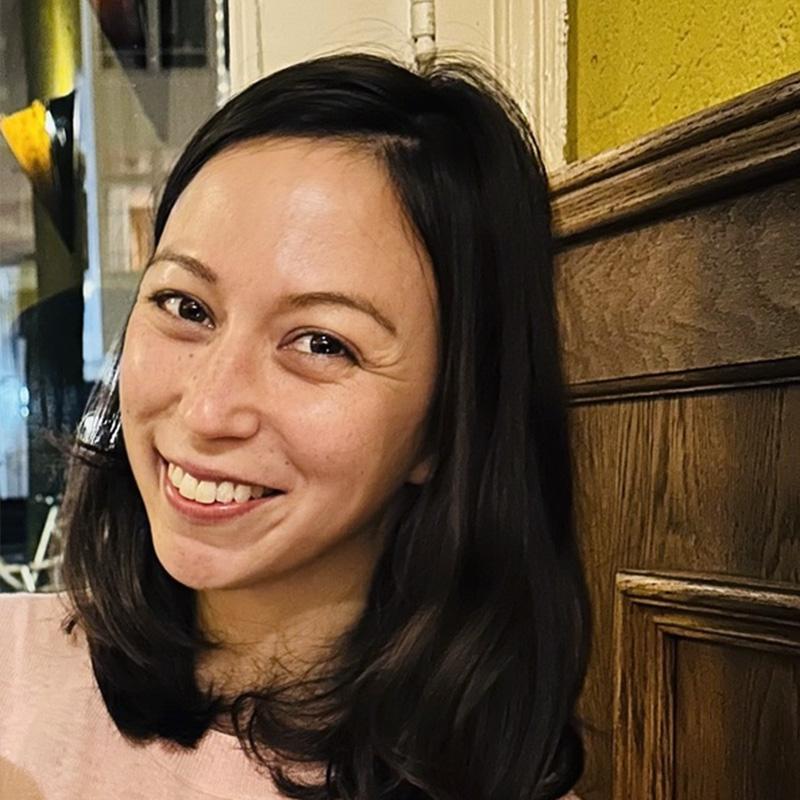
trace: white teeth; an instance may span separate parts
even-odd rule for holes
[[[218,484],[216,491],[216,502],[229,503],[234,499],[234,483],[227,481]]]
[[[198,482],[195,478],[188,473],[185,473],[178,488],[179,493],[184,497],[191,500],[195,499]]]
[[[171,481],[176,488],[180,487],[183,477],[184,473],[182,468],[178,466],[173,466],[173,469],[170,478]]]
[[[253,486],[245,484],[235,484],[230,481],[216,482],[197,479],[189,473],[184,471],[180,466],[168,463],[167,470],[168,479],[178,490],[183,497],[204,504],[223,503],[227,504],[232,502],[245,503],[252,498],[257,499],[263,497],[267,490],[262,486]]]
[[[234,502],[241,503],[248,501],[251,496],[251,488],[249,485],[241,484],[236,484],[234,491]]]
[[[216,485],[214,482],[206,481],[202,481],[198,484],[194,499],[198,502],[205,504],[211,504],[215,502],[216,498]]]

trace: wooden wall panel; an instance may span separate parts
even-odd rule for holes
[[[797,744],[800,740],[800,716],[796,712],[800,699],[800,659],[796,655],[681,639],[676,647],[675,704],[675,800],[704,800],[716,796],[739,800],[758,798],[796,798],[800,780],[800,761]]]
[[[614,684],[614,799],[691,800],[722,798],[729,800],[796,800],[796,790],[800,785],[800,614],[800,587],[702,574],[663,573],[622,571],[617,575],[614,614],[615,679]]]
[[[584,800],[797,800],[800,796],[800,291],[800,73],[566,170],[552,180],[556,230],[560,245],[557,266],[558,305],[571,403],[570,417],[575,469],[577,522],[593,609],[594,642],[578,714],[585,724],[586,768],[577,790]]]
[[[571,408],[571,419],[577,490],[577,519],[592,597],[595,637],[588,675],[579,710],[586,723],[587,769],[580,793],[585,800],[607,800],[611,797],[613,725],[610,713],[613,699],[614,662],[612,637],[616,573],[626,569],[664,570],[746,576],[800,586],[800,384],[576,405]]]
[[[797,355],[800,338],[800,177],[774,186],[743,194],[648,225],[632,228],[569,248],[559,263],[559,293],[567,376],[571,384],[784,358]]]

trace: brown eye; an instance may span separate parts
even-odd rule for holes
[[[329,334],[317,331],[303,334],[296,338],[292,343],[298,351],[315,356],[327,356],[333,358],[346,358],[355,362],[353,354],[340,340]]]
[[[161,292],[148,298],[160,308],[172,316],[189,322],[211,327],[211,318],[201,303],[188,296],[173,292]]]

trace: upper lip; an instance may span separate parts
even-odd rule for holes
[[[186,460],[176,460],[161,454],[161,456],[165,461],[181,468],[199,480],[205,480],[219,483],[227,481],[236,484],[246,484],[252,486],[263,486],[265,489],[275,491],[285,491],[277,487],[252,480],[239,476],[235,476],[229,473],[218,472],[204,468],[194,462]]]

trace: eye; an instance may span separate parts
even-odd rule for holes
[[[355,363],[356,358],[350,349],[337,338],[327,333],[319,331],[302,333],[291,342],[292,348],[302,353],[314,356],[326,356],[332,358],[345,358]]]
[[[210,316],[202,304],[189,296],[173,291],[160,291],[148,297],[148,301],[153,303],[171,316],[179,319],[209,327],[213,326]]]

